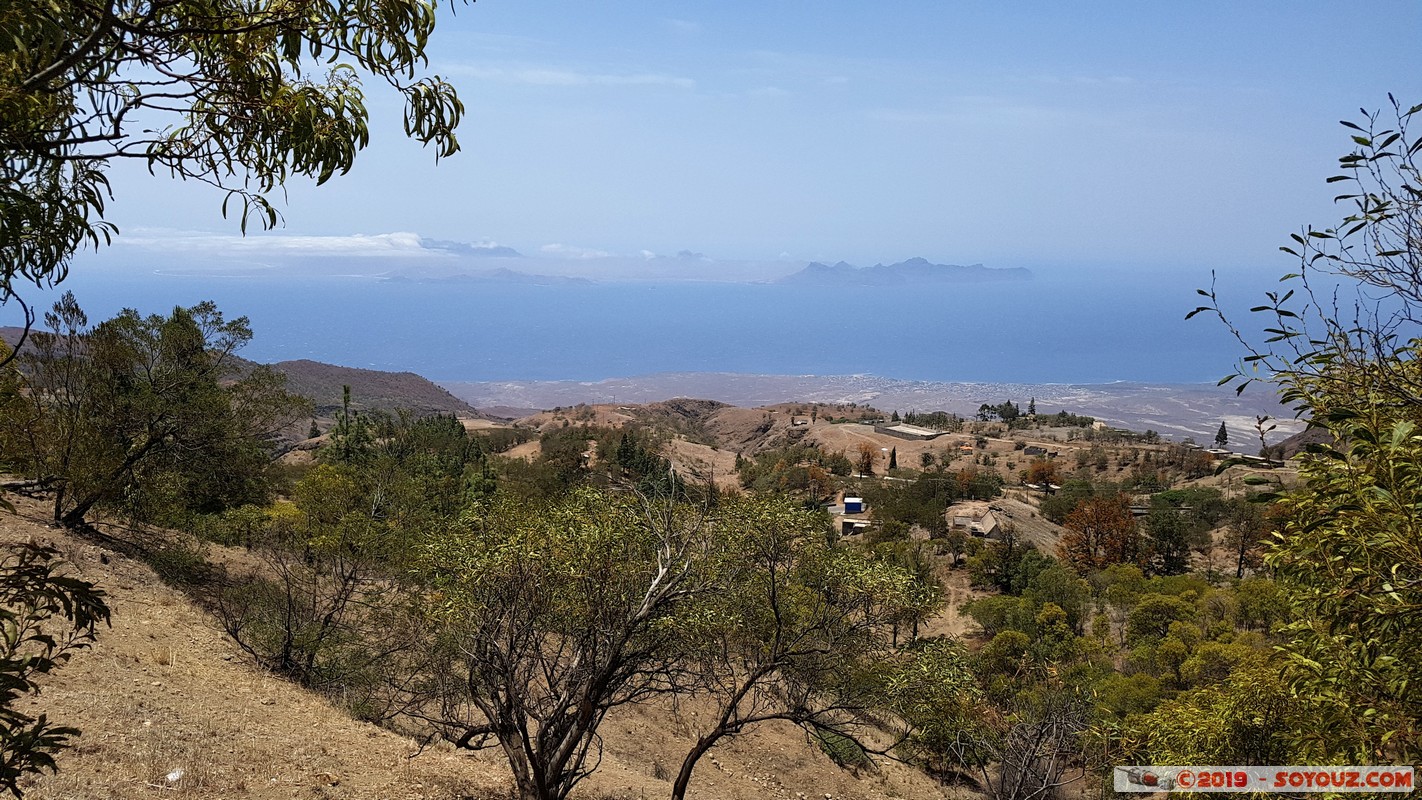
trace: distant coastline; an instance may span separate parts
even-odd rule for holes
[[[61,289],[72,290],[91,319],[104,319],[131,305],[144,315],[211,299],[230,317],[247,316],[256,337],[241,355],[267,364],[302,359],[392,372],[411,371],[438,381],[578,381],[594,385],[611,376],[687,374],[788,376],[882,375],[901,379],[887,388],[924,387],[929,382],[985,382],[990,385],[1104,385],[1120,379],[1153,386],[1213,382],[1231,368],[1239,345],[1216,323],[1185,319],[1197,282],[1189,275],[1111,274],[1108,293],[1096,274],[1043,271],[1031,280],[968,283],[927,288],[808,286],[762,283],[614,283],[589,275],[590,283],[538,285],[517,282],[353,280],[349,277],[270,270],[246,280],[180,278],[137,271],[76,273]],[[901,411],[935,405],[972,411],[982,402],[1009,399],[995,390],[968,406],[945,406],[936,394],[921,400],[916,389],[893,401]],[[671,394],[699,394],[714,400],[743,380],[718,377],[696,391],[676,389]],[[868,391],[879,404],[887,387],[842,382],[830,388],[842,396]],[[724,397],[729,401],[803,399],[777,389]],[[48,308],[58,291],[29,298],[38,309]],[[1034,390],[1009,389],[1020,403]],[[554,398],[525,405],[567,405]],[[0,322],[15,324],[9,311]]]
[[[1224,420],[1234,442],[1258,441],[1254,425],[1258,414],[1274,417],[1278,428],[1268,436],[1272,444],[1304,428],[1266,388],[1237,395],[1232,388],[1209,383],[1159,383],[1119,382],[1100,384],[916,381],[868,375],[814,376],[700,372],[673,372],[591,381],[439,381],[452,394],[482,410],[504,410],[508,415],[582,403],[649,403],[680,397],[715,400],[746,408],[787,402],[860,403],[888,412],[943,410],[971,417],[980,405],[1011,400],[1024,407],[1033,399],[1040,413],[1070,412],[1095,417],[1111,425],[1142,431],[1152,429],[1172,439],[1209,440]]]
[[[1040,413],[1063,411],[1095,417],[1111,425],[1140,431],[1153,430],[1169,438],[1209,441],[1224,421],[1232,441],[1244,446],[1257,441],[1256,417],[1269,415],[1277,426],[1268,441],[1273,444],[1304,428],[1263,384],[1241,394],[1212,382],[1195,383],[1132,381],[1096,382],[947,381],[890,378],[871,374],[801,375],[736,372],[674,371],[590,380],[512,380],[462,381],[445,378],[436,382],[454,397],[446,397],[422,377],[431,373],[428,365],[401,358],[377,371],[354,367],[347,358],[329,357],[313,360],[270,359],[293,376],[297,388],[330,404],[339,397],[338,386],[363,378],[375,382],[360,394],[380,393],[395,382],[404,398],[417,390],[421,409],[460,409],[454,398],[484,412],[509,419],[560,406],[602,403],[644,404],[682,397],[719,401],[746,408],[788,402],[857,403],[888,411],[946,411],[970,418],[980,405],[1013,401],[1024,408],[1033,399]],[[13,343],[21,331],[16,327],[0,327],[0,338]],[[335,369],[330,362],[347,364]]]

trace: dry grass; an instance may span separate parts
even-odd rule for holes
[[[96,582],[110,594],[114,627],[100,632],[99,642],[46,679],[42,695],[24,702],[28,710],[83,730],[74,747],[58,756],[60,772],[29,781],[27,796],[39,800],[66,798],[239,797],[277,798],[306,797],[451,800],[504,793],[507,771],[496,758],[467,758],[436,747],[413,759],[417,748],[408,740],[350,718],[325,699],[256,670],[203,612],[161,581],[144,563],[41,525],[38,507],[21,505],[32,518],[0,516],[0,543],[36,538],[61,545],[79,576]]]
[[[101,632],[98,644],[49,677],[40,696],[25,702],[27,710],[84,730],[76,745],[58,756],[60,772],[28,781],[26,797],[36,800],[191,798],[290,798],[374,800],[508,800],[510,782],[507,766],[497,749],[462,755],[443,745],[420,750],[413,741],[350,718],[333,702],[255,669],[207,616],[138,561],[44,526],[39,507],[24,503],[21,517],[0,515],[0,545],[33,537],[61,545],[82,577],[97,582],[110,593],[114,627]],[[880,774],[857,776],[836,766],[793,726],[769,725],[714,749],[699,765],[691,787],[693,797],[732,800],[823,798],[947,797],[946,790],[912,769],[890,764]],[[701,702],[618,710],[601,728],[606,747],[600,770],[574,793],[574,800],[663,798],[696,733],[711,719],[712,709]],[[241,559],[242,551],[213,548],[212,555]]]

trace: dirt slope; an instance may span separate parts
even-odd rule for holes
[[[204,612],[161,582],[144,563],[40,525],[37,505],[21,504],[21,517],[0,516],[0,543],[34,539],[59,545],[81,577],[96,582],[109,593],[114,625],[100,634],[99,642],[46,679],[41,696],[27,702],[28,710],[82,728],[77,746],[59,756],[60,773],[37,780],[27,798],[241,797],[260,798],[454,798],[488,796],[503,786],[504,768],[490,759],[464,757],[441,749],[410,759],[416,749],[410,741],[351,719],[320,697],[253,668]]]
[[[420,751],[413,741],[351,719],[328,700],[254,668],[206,615],[179,592],[162,584],[147,565],[102,546],[45,526],[42,507],[21,499],[19,516],[0,514],[0,545],[34,539],[60,546],[78,574],[109,592],[114,625],[101,633],[99,642],[46,679],[41,696],[24,702],[27,710],[84,730],[75,747],[59,755],[60,773],[32,781],[26,796],[37,799],[166,797],[420,799],[507,798],[509,771],[497,750],[465,755],[439,745]],[[712,751],[700,764],[692,785],[692,797],[733,800],[835,798],[948,797],[946,791],[916,771],[892,763],[876,773],[856,775],[835,765],[796,729],[769,726]],[[600,770],[574,793],[574,798],[663,798],[700,722],[709,719],[711,709],[694,702],[680,706],[628,709],[609,718],[602,728],[606,749]]]

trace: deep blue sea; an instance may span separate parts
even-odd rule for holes
[[[262,362],[307,358],[355,367],[414,371],[439,381],[592,380],[667,372],[708,371],[804,375],[870,374],[912,380],[1076,383],[1212,381],[1230,370],[1241,349],[1214,318],[1182,319],[1197,304],[1194,289],[1208,284],[1209,274],[1042,271],[1030,282],[895,289],[837,289],[745,284],[633,283],[555,286],[386,282],[369,278],[308,278],[290,274],[268,278],[183,277],[149,272],[77,271],[61,287],[72,291],[95,322],[129,306],[149,314],[210,298],[229,316],[249,316],[256,336],[242,355]],[[1267,278],[1222,278],[1240,307],[1257,301]],[[0,323],[17,324],[14,308],[0,309]]]

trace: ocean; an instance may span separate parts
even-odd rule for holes
[[[727,372],[780,375],[876,375],[908,380],[1061,383],[1151,382],[1172,383],[1212,382],[1231,369],[1241,349],[1214,317],[1183,318],[1198,302],[1194,289],[1209,283],[1207,269],[1197,274],[1100,271],[1039,270],[1033,281],[904,288],[802,288],[781,285],[665,282],[543,286],[517,284],[389,282],[367,277],[304,277],[293,273],[259,277],[184,276],[107,268],[76,271],[65,283],[94,322],[129,306],[150,314],[211,299],[229,316],[249,316],[256,337],[241,355],[264,362],[304,358],[363,368],[414,371],[437,381],[594,380],[668,372]],[[1239,277],[1232,293],[1241,307],[1257,301],[1267,279]],[[15,310],[0,309],[0,323],[16,324]],[[55,293],[38,297],[46,307]]]

